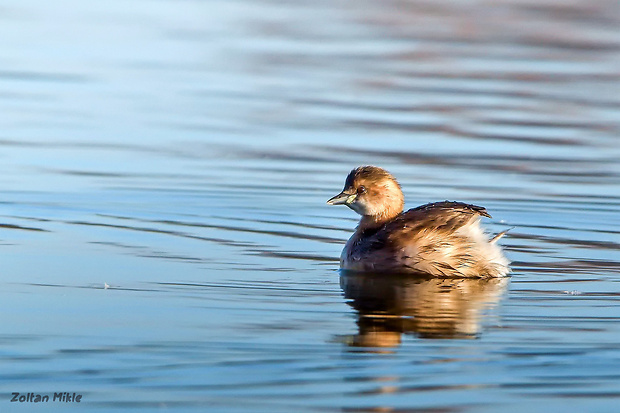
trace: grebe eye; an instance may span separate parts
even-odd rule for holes
[[[357,192],[358,194],[362,194],[367,192],[366,188],[363,185],[358,187]]]

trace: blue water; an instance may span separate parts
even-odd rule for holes
[[[348,412],[615,412],[620,394],[620,294],[620,185],[620,73],[620,11],[614,1],[511,1],[496,3],[370,0],[351,2],[208,1],[50,2],[31,0],[0,7],[0,188],[0,251],[2,263],[0,299],[0,411],[79,411]],[[485,206],[494,217],[484,223],[490,233],[514,227],[501,242],[513,264],[511,279],[489,281],[340,277],[338,255],[357,222],[352,210],[324,205],[326,200],[340,191],[349,169],[362,164],[382,165],[398,177],[410,208],[431,201],[453,199]],[[12,392],[47,394],[66,392],[83,394],[81,403],[11,403]]]

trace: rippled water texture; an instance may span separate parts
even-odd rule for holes
[[[46,406],[10,402],[11,392],[75,392],[83,395],[79,411],[155,410],[229,412],[616,412],[620,395],[619,258],[620,242],[620,8],[617,1],[523,0],[488,2],[383,0],[290,2],[263,0],[52,2],[25,0],[0,7],[0,180],[1,322],[0,327],[0,411],[64,411],[69,407],[52,401]],[[360,164],[382,165],[400,178],[409,208],[429,201],[458,200],[485,206],[494,217],[484,223],[492,234],[513,227],[502,242],[512,263],[513,277],[502,280],[459,280],[339,275],[337,257],[356,224],[356,215],[346,208],[326,206],[325,201],[340,191],[347,171]]]

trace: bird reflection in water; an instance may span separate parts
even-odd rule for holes
[[[346,338],[346,344],[355,347],[395,347],[401,344],[402,334],[414,334],[420,338],[433,339],[473,339],[479,336],[481,329],[481,323],[488,310],[496,306],[507,289],[509,278],[466,279],[462,278],[439,278],[420,275],[381,274],[342,272],[340,278],[340,285],[349,303],[358,313],[358,321],[359,333]]]

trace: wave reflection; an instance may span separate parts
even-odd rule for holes
[[[498,304],[509,283],[509,278],[479,279],[434,278],[397,274],[355,274],[343,273],[340,278],[340,285],[349,303],[357,312],[359,333],[346,339],[348,345],[358,347],[395,347],[401,343],[402,334],[415,334],[418,338],[433,339],[469,339],[476,338],[480,335],[486,310],[493,308]]]

